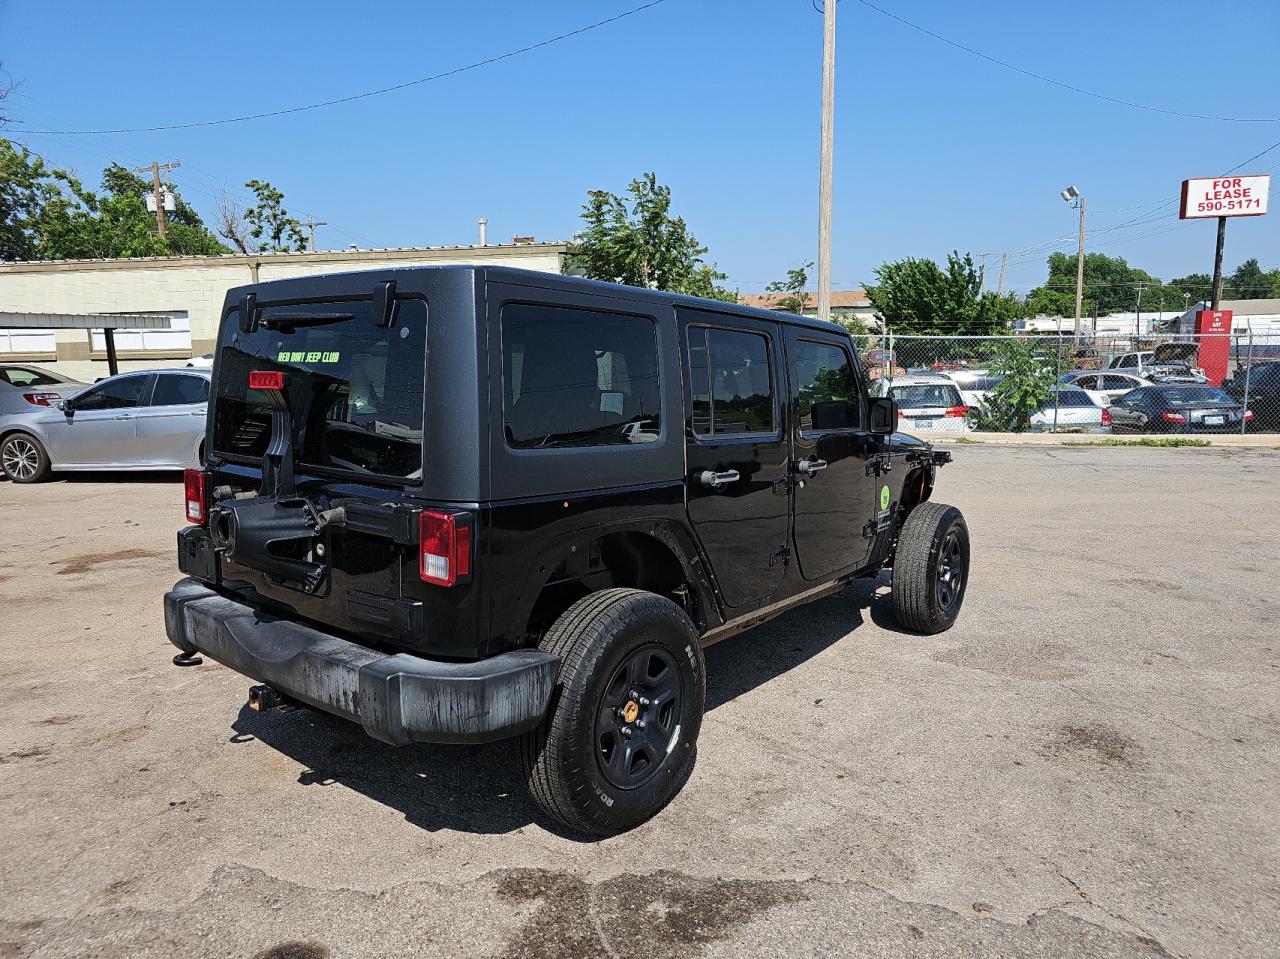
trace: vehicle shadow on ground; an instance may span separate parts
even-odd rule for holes
[[[403,814],[407,821],[431,832],[445,829],[484,834],[503,834],[534,824],[566,838],[585,842],[593,839],[566,830],[542,816],[526,795],[520,768],[517,740],[481,745],[418,744],[400,749],[371,739],[355,724],[314,710],[288,707],[259,713],[244,706],[234,722],[232,743],[260,742],[292,758],[306,769],[298,776],[299,785],[310,787],[341,785]],[[882,588],[888,580],[858,580],[836,595],[804,606],[707,650],[707,712],[713,711],[821,654],[865,622],[865,612],[879,625],[895,630],[890,600]]]
[[[107,483],[122,485],[131,484],[143,484],[147,485],[162,484],[181,485],[184,476],[181,472],[173,471],[77,472],[54,472],[51,476],[51,481],[61,481],[69,484],[86,483],[100,484]]]

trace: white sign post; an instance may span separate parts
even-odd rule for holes
[[[1229,217],[1264,215],[1268,209],[1271,175],[1229,175],[1218,177],[1188,179],[1182,182],[1180,219],[1217,218],[1218,223],[1212,293],[1212,311],[1219,311],[1222,280],[1222,263],[1225,241],[1226,222]]]

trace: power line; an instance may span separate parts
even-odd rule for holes
[[[860,4],[925,35],[991,63],[1020,74],[1069,91],[1096,99],[1145,111],[1189,119],[1229,122],[1260,123],[1280,123],[1280,117],[1231,117],[1190,113],[1153,106],[1102,94],[1027,70],[943,36],[880,7],[868,0],[857,0]]]
[[[309,111],[374,97],[454,76],[516,57],[611,24],[666,2],[666,0],[651,0],[621,13],[545,40],[443,72],[364,92],[304,105],[259,113],[210,120],[152,126],[97,130],[27,131],[22,132],[74,135],[102,135],[159,132],[216,126],[269,118]]]

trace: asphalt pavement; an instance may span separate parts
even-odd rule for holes
[[[212,662],[189,670],[171,666],[160,597],[176,578],[174,534],[181,524],[181,484],[172,477],[91,477],[24,487],[0,483],[0,959],[60,957],[614,957],[867,956],[1275,957],[1280,934],[1280,453],[1259,450],[956,446],[936,495],[967,514],[975,568],[958,626],[927,639],[896,630],[884,579],[864,582],[708,650],[709,706],[695,767],[683,791],[660,816],[625,836],[587,842],[551,827],[524,796],[512,747],[385,747],[340,720],[297,708],[255,714],[244,706],[249,681]]]

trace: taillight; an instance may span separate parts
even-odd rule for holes
[[[197,525],[204,525],[207,519],[206,481],[207,475],[204,470],[196,469],[185,469],[184,474],[185,506],[186,518],[190,523]]]
[[[419,566],[420,578],[425,582],[442,586],[451,587],[471,573],[472,543],[471,526],[467,515],[424,510],[419,518],[420,561]]]
[[[248,388],[259,390],[282,390],[284,386],[284,374],[279,371],[266,371],[257,370],[249,372]]]
[[[1113,422],[1109,409],[1103,408],[1101,414],[1101,424],[1104,426],[1111,426]]]
[[[1180,413],[1164,411],[1161,415],[1163,420],[1172,423],[1186,423],[1186,417]]]
[[[44,407],[50,407],[61,400],[61,396],[57,393],[45,392],[31,392],[22,394],[24,400],[29,404]]]
[[[963,417],[968,414],[968,406],[955,406],[947,409],[944,413],[944,417]]]
[[[1255,417],[1251,410],[1245,410],[1242,418],[1246,421],[1251,420]]]

